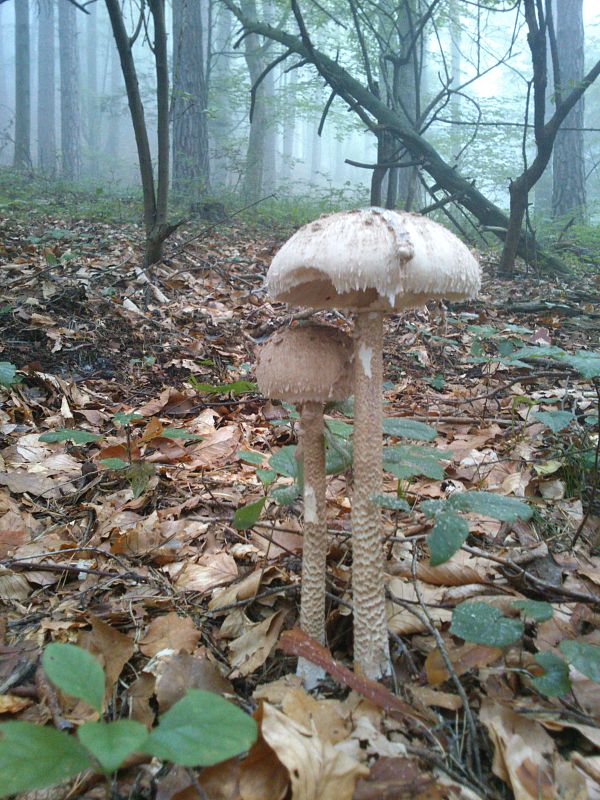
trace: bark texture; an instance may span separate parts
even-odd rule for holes
[[[47,176],[54,176],[56,169],[55,101],[55,23],[54,4],[53,0],[40,0],[39,11],[38,46],[38,96],[37,101],[38,163],[41,173]]]
[[[567,116],[557,134],[553,154],[553,181],[552,204],[554,217],[560,217],[568,214],[582,221],[585,217],[586,197],[584,143],[584,99],[583,95]],[[560,71],[561,93],[565,96],[584,79],[584,33],[582,9],[583,0],[559,0],[556,9],[556,36],[560,51]]]
[[[304,503],[304,536],[302,570],[300,625],[301,629],[321,644],[325,644],[325,592],[327,545],[325,458],[323,426],[323,406],[318,403],[304,403],[301,414],[303,465],[304,485],[303,489]],[[307,688],[311,688],[325,675],[321,669],[301,659],[298,665],[298,674],[302,676]]]
[[[173,0],[173,102],[172,107],[173,129],[173,186],[179,191],[186,191],[196,199],[207,191],[209,182],[207,106],[208,102],[203,41],[203,20],[201,4],[194,0]]]
[[[380,508],[371,501],[372,496],[382,492],[382,440],[383,314],[379,312],[366,312],[355,315],[355,395],[353,449],[352,545],[353,553],[352,585],[354,622],[354,655],[355,667],[369,678],[378,679],[390,672],[390,662],[386,612],[382,544],[380,532]]]
[[[76,7],[66,0],[59,0],[58,5],[60,55],[61,142],[61,160],[63,177],[70,181],[79,179],[81,171],[79,79],[79,63],[77,43],[77,34]]]
[[[15,0],[15,124],[14,147],[14,167],[18,169],[26,169],[31,167],[31,98],[30,77],[29,0]]]

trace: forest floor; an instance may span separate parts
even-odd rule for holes
[[[600,502],[596,494],[598,402],[595,380],[557,360],[508,357],[522,347],[557,346],[570,353],[600,349],[600,282],[589,271],[559,282],[522,274],[512,283],[493,278],[493,255],[482,254],[484,286],[477,302],[411,312],[388,319],[385,343],[385,416],[428,422],[438,433],[430,444],[446,471],[441,480],[418,471],[407,482],[388,476],[387,490],[415,504],[471,489],[526,499],[535,512],[529,521],[504,522],[470,513],[468,538],[448,562],[431,567],[427,542],[433,521],[419,511],[383,511],[396,690],[362,680],[343,667],[351,667],[349,476],[344,472],[329,478],[328,505],[330,535],[328,632],[327,681],[319,692],[308,695],[295,677],[294,649],[308,646],[281,635],[297,623],[302,542],[301,505],[277,505],[257,471],[278,450],[296,444],[297,429],[287,410],[262,398],[252,383],[256,346],[290,318],[290,310],[268,301],[262,283],[271,258],[288,234],[283,229],[224,223],[181,233],[167,244],[164,263],[142,272],[139,228],[40,216],[31,219],[10,215],[2,219],[0,312],[0,720],[25,720],[68,729],[98,716],[89,706],[55,690],[37,668],[43,647],[51,642],[74,642],[94,653],[107,671],[109,716],[128,717],[150,726],[191,687],[222,693],[255,716],[261,736],[249,755],[195,772],[141,758],[109,779],[113,797],[243,799],[510,798],[600,798],[600,697],[594,663],[564,674],[562,641],[600,646]],[[504,648],[463,640],[448,631],[454,608],[466,600],[487,602],[501,621],[520,617],[514,601],[538,601],[524,606],[523,636]],[[105,797],[106,786],[91,772],[43,797]],[[338,313],[318,313],[316,317],[348,330],[350,320]],[[237,511],[267,496],[260,518]],[[291,482],[280,471],[275,486]],[[331,419],[352,421],[335,411]]]

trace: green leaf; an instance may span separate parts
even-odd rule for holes
[[[424,441],[432,441],[437,435],[437,430],[426,424],[409,418],[395,417],[387,417],[383,419],[382,429],[384,434],[400,438]]]
[[[446,500],[423,500],[419,505],[419,510],[427,516],[429,517],[433,517],[448,507],[448,504]]]
[[[408,512],[410,511],[410,506],[406,500],[397,496],[381,494],[375,494],[370,497],[371,502],[380,507],[387,509]]]
[[[292,445],[283,447],[272,455],[269,460],[269,466],[279,474],[288,477],[296,478],[298,475],[298,463],[296,457],[297,447]]]
[[[257,466],[261,466],[265,459],[265,455],[259,452],[246,450],[242,450],[237,452],[237,456],[243,461],[250,464]]]
[[[352,444],[350,440],[335,436],[325,431],[326,453],[325,471],[327,475],[334,475],[342,473],[351,468],[352,464]]]
[[[466,601],[457,606],[453,612],[450,632],[466,641],[488,646],[501,648],[511,644],[523,636],[524,626],[521,620],[504,617],[499,609],[487,603]]]
[[[517,600],[512,603],[513,607],[523,611],[523,617],[530,619],[536,622],[543,622],[551,619],[553,615],[553,609],[551,604],[543,601],[525,600]]]
[[[217,384],[213,384],[198,382],[192,377],[189,381],[193,388],[197,391],[202,393],[217,394],[240,394],[257,391],[257,387],[255,383],[245,380],[239,380],[229,383]]]
[[[71,644],[52,643],[46,647],[42,659],[42,664],[48,678],[64,693],[82,700],[101,714],[102,710],[105,691],[105,677],[102,668],[96,658],[88,651]]]
[[[519,349],[511,355],[510,360],[511,362],[515,359],[534,358],[559,359],[563,358],[568,354],[563,349],[555,346],[526,346]]]
[[[435,522],[427,541],[430,551],[430,563],[432,567],[438,566],[448,561],[460,548],[468,536],[469,528],[466,520],[449,510],[438,513],[435,517]]]
[[[278,487],[273,489],[270,494],[278,505],[288,505],[292,503],[300,496],[301,492],[299,484],[295,482],[290,485]]]
[[[555,433],[556,433],[566,428],[574,419],[572,412],[561,411],[547,412],[541,411],[533,414],[533,416],[549,428]]]
[[[383,468],[400,479],[406,479],[418,475],[423,475],[431,479],[440,480],[444,478],[444,469],[438,461],[442,454],[430,448],[414,445],[397,445],[383,448]]]
[[[184,439],[190,441],[200,441],[204,438],[199,435],[190,433],[184,429],[180,428],[164,428],[161,433],[160,436],[167,438],[174,439]]]
[[[564,695],[569,692],[571,685],[569,677],[569,667],[560,657],[552,653],[547,652],[535,654],[535,661],[545,670],[542,675],[531,678],[531,682],[535,689],[546,696],[551,697]]]
[[[571,366],[579,372],[583,377],[588,379],[600,376],[600,354],[593,352],[583,351],[579,350],[574,354],[568,354],[564,360]]]
[[[52,728],[21,721],[11,721],[0,725],[0,798],[50,786],[72,777],[92,765],[88,754],[76,738]]]
[[[532,515],[532,509],[525,503],[517,499],[487,492],[470,491],[468,492],[455,492],[448,498],[448,502],[451,507],[458,511],[471,512],[494,518],[501,521],[513,522],[519,519],[528,520]]]
[[[573,640],[566,640],[559,643],[559,648],[568,661],[573,666],[581,673],[595,682],[600,683],[600,646],[590,644]]]
[[[84,444],[97,441],[103,437],[100,435],[91,433],[83,430],[71,429],[63,429],[43,434],[39,437],[39,441],[47,443],[52,443],[71,440],[76,445]]]
[[[344,422],[336,419],[329,419],[325,421],[326,428],[334,435],[341,438],[347,439],[351,437],[353,433],[353,425]]]
[[[7,387],[19,382],[19,380],[16,376],[17,367],[10,362],[0,361],[0,385]]]
[[[155,469],[152,463],[141,461],[135,461],[131,464],[127,478],[131,487],[134,499],[139,497],[146,491],[150,479],[155,473]]]
[[[135,421],[140,421],[145,418],[137,412],[119,412],[112,416],[113,423],[120,426],[126,426]]]
[[[100,722],[88,722],[78,728],[77,735],[82,744],[89,750],[99,763],[104,773],[111,773],[118,769],[128,755],[133,752],[143,750],[143,745],[148,736],[148,732],[145,726],[138,722],[131,720],[124,719],[108,723]]]
[[[218,695],[197,689],[190,689],[185,696],[171,707],[160,719],[158,727],[152,731],[144,748],[156,757],[185,766],[209,766],[233,757],[247,751],[255,741],[257,733],[256,723],[251,717]]]
[[[258,520],[266,502],[266,498],[264,497],[257,501],[246,505],[236,510],[233,520],[234,527],[238,530],[245,530],[252,527]]]
[[[122,470],[127,468],[130,466],[129,463],[119,458],[108,458],[106,459],[101,459],[99,463],[106,467],[107,469],[118,470]]]
[[[268,486],[275,481],[277,477],[277,473],[273,470],[267,469],[262,469],[258,468],[256,471],[256,475],[263,484],[263,485]]]

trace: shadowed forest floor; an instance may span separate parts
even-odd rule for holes
[[[507,358],[522,347],[557,346],[570,353],[600,349],[600,281],[584,271],[569,281],[547,281],[529,273],[508,284],[493,278],[494,255],[481,254],[485,280],[479,300],[443,309],[434,306],[388,319],[385,342],[385,415],[429,423],[438,433],[428,445],[445,471],[442,479],[426,467],[407,481],[387,475],[386,491],[414,503],[472,489],[527,499],[535,511],[531,520],[509,523],[470,513],[468,539],[448,562],[431,567],[427,540],[433,521],[419,511],[383,511],[395,676],[389,688],[353,679],[341,667],[351,667],[350,548],[351,477],[344,469],[328,480],[329,533],[327,682],[318,694],[308,695],[295,677],[294,648],[311,648],[300,639],[279,639],[297,620],[302,543],[301,504],[278,505],[258,473],[273,454],[298,442],[290,411],[261,397],[252,383],[255,347],[299,310],[269,303],[262,283],[271,258],[291,231],[282,228],[217,222],[168,240],[164,262],[143,273],[139,228],[39,217],[33,220],[3,219],[0,252],[0,360],[17,366],[16,383],[5,370],[0,402],[0,720],[19,719],[62,726],[94,718],[91,709],[58,693],[36,672],[42,646],[52,641],[79,643],[104,663],[111,689],[108,711],[149,725],[191,686],[225,694],[255,715],[262,735],[248,757],[204,769],[192,780],[188,769],[135,762],[112,779],[113,796],[167,800],[255,798],[513,798],[600,797],[600,695],[596,681],[571,667],[569,692],[539,692],[532,680],[548,673],[536,655],[557,654],[564,639],[600,646],[597,612],[600,601],[600,500],[597,495],[598,381],[551,359]],[[486,602],[510,619],[518,616],[514,600],[549,603],[549,616],[533,604],[524,612],[524,635],[504,649],[462,640],[449,632],[453,609],[466,600]],[[86,774],[71,792],[64,785],[43,797],[105,797],[106,787]],[[235,511],[267,496],[260,518],[245,520]],[[349,331],[349,318],[337,312],[319,312],[314,316]],[[343,440],[348,417],[334,410],[331,428]],[[543,414],[565,412],[563,427]],[[279,471],[275,486],[286,486],[292,479]],[[49,442],[40,436],[67,430]]]

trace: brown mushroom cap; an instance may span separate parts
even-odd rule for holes
[[[264,396],[294,403],[314,402],[321,403],[344,400],[352,393],[352,362],[353,342],[348,335],[333,327],[319,324],[307,324],[292,328],[288,328],[277,332],[261,347],[256,366],[256,377],[259,388]]]
[[[449,230],[426,217],[415,214],[372,207],[328,215],[302,227],[283,245],[273,260],[267,276],[267,284],[270,295],[279,301],[302,307],[386,311],[423,305],[429,299],[459,300],[475,296],[480,289],[480,271],[478,263],[466,246]]]

